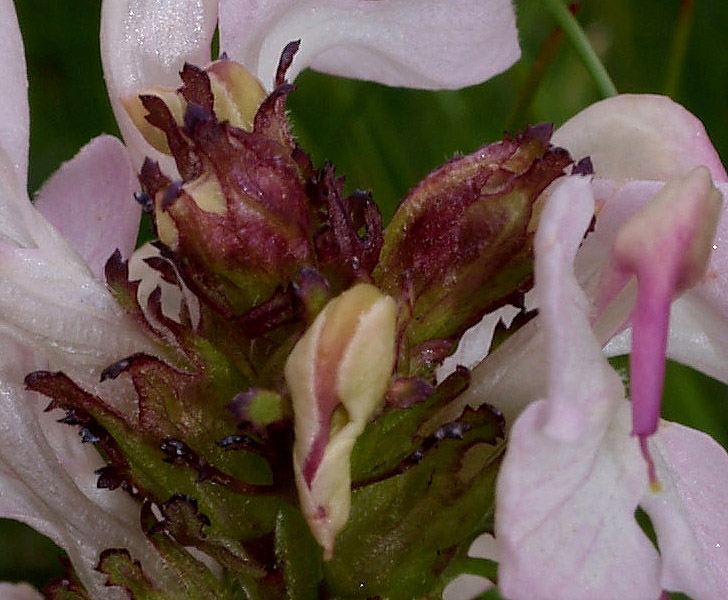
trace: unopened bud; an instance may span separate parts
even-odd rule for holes
[[[186,64],[183,73],[201,75],[203,80],[208,80],[203,84],[212,94],[211,103],[216,117],[222,122],[228,122],[234,126],[248,131],[252,130],[255,115],[266,96],[266,92],[258,80],[240,64],[225,58],[211,63],[204,71]],[[138,93],[122,99],[122,104],[137,128],[150,145],[162,153],[170,155],[174,152],[169,146],[165,132],[148,119],[149,112],[140,98],[149,97],[157,98],[166,105],[176,125],[183,126],[185,117],[190,101],[194,102],[200,93],[199,89],[189,90],[200,77],[188,76],[184,86],[177,89],[155,87],[142,90]]]
[[[278,129],[287,129],[284,113],[260,107],[264,91],[258,82],[241,66],[222,59],[204,70],[186,64],[181,74],[184,84],[177,92],[142,96],[141,101],[147,112],[143,125],[154,130],[166,140],[166,147],[174,157],[182,180],[174,182],[163,174],[155,163],[148,161],[142,169],[141,180],[147,194],[153,201],[156,231],[161,241],[174,255],[172,259],[189,287],[227,315],[239,316],[270,299],[277,289],[286,287],[304,267],[313,265],[313,225],[306,180],[290,147],[254,128],[252,122],[258,109],[266,113],[266,125],[281,119]],[[152,144],[155,138],[142,129]]]
[[[231,60],[221,59],[213,63],[205,70],[209,76],[213,95],[216,116],[221,121],[227,121],[232,125],[250,131],[253,127],[253,122],[259,107],[267,95],[262,85],[247,69],[240,64]]]
[[[484,147],[469,156],[455,158],[436,170],[409,192],[385,232],[385,243],[374,276],[375,283],[387,293],[401,300],[409,309],[406,326],[406,338],[409,345],[415,347],[437,339],[455,341],[484,314],[508,302],[515,302],[531,286],[533,257],[533,231],[529,229],[534,203],[543,189],[562,173],[571,160],[566,150],[550,147],[551,126],[542,125],[529,128],[517,137]]]
[[[350,456],[356,440],[378,408],[382,405],[394,364],[396,311],[395,302],[372,285],[360,283],[329,302],[294,348],[286,363],[285,376],[291,394],[295,419],[294,468],[302,509],[315,538],[323,548],[326,560],[332,557],[336,535],[345,527],[350,510],[351,492]]]
[[[148,143],[155,149],[164,154],[170,155],[171,151],[164,132],[150,123],[147,119],[148,112],[141,101],[141,96],[150,96],[159,98],[168,108],[176,123],[182,123],[187,103],[178,91],[164,88],[150,88],[145,90],[139,95],[135,94],[122,99],[122,104],[136,127]]]

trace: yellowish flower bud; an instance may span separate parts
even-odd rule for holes
[[[212,63],[206,70],[210,79],[211,87],[214,98],[214,104],[217,117],[220,121],[227,121],[232,125],[252,132],[254,119],[260,105],[268,94],[257,79],[239,63],[224,59]]]
[[[184,98],[177,90],[155,87],[144,90],[139,94],[135,94],[122,99],[122,104],[136,127],[148,143],[158,151],[168,155],[172,154],[164,131],[153,125],[146,118],[148,112],[142,103],[141,96],[155,96],[161,99],[166,105],[177,123],[182,125],[187,104]]]
[[[215,116],[222,122],[227,121],[233,126],[252,132],[254,117],[267,94],[257,78],[240,64],[223,58],[210,64],[204,71],[209,79],[209,88],[213,95]],[[168,155],[172,154],[165,132],[147,120],[148,111],[140,98],[147,96],[157,97],[166,105],[178,126],[184,126],[184,118],[188,105],[184,87],[176,90],[169,88],[154,87],[142,90],[138,93],[122,99],[122,103],[134,124],[149,144],[157,150]]]
[[[357,439],[382,403],[395,362],[396,305],[394,301],[370,284],[360,283],[328,303],[293,350],[286,363],[285,376],[292,398],[295,420],[294,468],[302,509],[314,536],[323,548],[326,560],[332,557],[336,535],[345,527],[350,511],[350,455]]]

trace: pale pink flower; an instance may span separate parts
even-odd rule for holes
[[[659,598],[663,588],[687,593],[696,600],[719,600],[728,585],[728,554],[723,547],[728,536],[728,522],[718,517],[728,511],[728,455],[708,436],[680,425],[663,422],[648,443],[660,489],[652,488],[637,438],[631,435],[633,425],[622,381],[603,356],[602,345],[591,328],[593,309],[573,274],[573,258],[592,217],[593,201],[587,180],[567,180],[553,194],[545,207],[537,239],[536,287],[540,306],[540,335],[545,343],[547,376],[544,397],[530,404],[516,421],[510,433],[509,448],[499,477],[496,528],[500,561],[499,582],[506,598],[535,600],[557,597],[563,600],[625,598]],[[634,514],[638,504],[651,516],[658,538],[659,554],[635,521]]]
[[[593,179],[572,177],[555,186],[541,215],[536,242],[536,301],[541,313],[478,366],[463,403],[488,401],[503,409],[510,424],[509,449],[499,478],[496,534],[500,564],[499,583],[507,599],[659,599],[663,590],[682,591],[695,600],[720,600],[728,587],[728,495],[728,454],[707,435],[676,424],[658,422],[666,342],[668,355],[728,382],[726,328],[728,316],[724,241],[728,231],[725,209],[718,214],[711,176],[723,196],[728,190],[726,174],[699,121],[669,99],[652,96],[623,96],[601,102],[583,112],[555,133],[554,142],[569,149],[578,158],[591,155],[595,171]],[[633,332],[631,403],[625,402],[624,385],[603,357],[603,345],[613,354],[629,350],[629,332],[610,339],[621,331]],[[656,550],[638,526],[633,514],[639,505],[651,518],[658,538]],[[596,228],[580,246],[588,226],[596,213]],[[655,461],[652,482],[644,459]]]

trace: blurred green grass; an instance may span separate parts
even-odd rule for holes
[[[516,2],[524,59],[505,74],[488,83],[455,92],[427,92],[387,88],[370,83],[341,80],[310,72],[300,75],[290,106],[296,135],[318,164],[329,158],[347,178],[349,188],[370,188],[387,219],[409,187],[456,152],[469,152],[502,135],[540,49],[555,26],[538,0]],[[670,52],[681,9],[688,0],[611,0],[607,2],[582,1],[577,16],[602,57],[620,92],[661,93],[668,87],[674,88],[673,98],[701,117],[724,162],[728,154],[728,35],[728,10],[722,0],[695,2],[690,36],[676,85],[668,83],[674,71]],[[75,0],[72,4],[50,0],[16,0],[16,5],[25,42],[29,68],[31,112],[30,189],[33,193],[62,162],[71,158],[86,141],[103,132],[118,134],[104,87],[98,50],[99,0]],[[561,43],[533,99],[514,125],[519,128],[531,122],[550,121],[557,125],[598,98],[595,86],[566,43]],[[682,366],[669,366],[664,416],[708,431],[723,444],[728,444],[728,394],[725,387]],[[0,579],[43,582],[50,573],[47,548],[42,550],[17,526],[2,529],[4,543],[0,544]],[[22,570],[18,552],[8,550],[25,544],[37,549],[37,569]]]

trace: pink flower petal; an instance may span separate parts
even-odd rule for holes
[[[600,209],[596,230],[587,240],[578,258],[577,269],[580,281],[591,295],[595,293],[600,272],[604,267],[617,230],[658,192],[660,184],[647,181],[624,182],[624,178],[665,180],[684,173],[696,166],[706,165],[717,182],[725,182],[728,176],[700,121],[679,105],[664,97],[645,95],[623,95],[600,102],[577,114],[555,133],[553,142],[567,148],[577,156],[591,155],[596,171],[595,192]],[[728,294],[728,216],[724,210],[720,219],[708,270],[702,281],[673,304],[668,338],[668,356],[728,383]],[[627,333],[611,341],[606,350],[612,355],[629,352],[631,336]],[[612,329],[601,332],[605,343],[624,323],[612,322]],[[728,186],[718,183],[718,188],[725,197]]]
[[[596,175],[592,185],[597,207],[596,230],[588,235],[576,258],[576,271],[579,282],[591,299],[596,297],[618,230],[654,198],[664,184],[664,179],[684,173],[697,165],[705,163],[716,180],[726,180],[725,171],[699,120],[669,99],[657,96],[639,96],[623,95],[597,103],[571,119],[554,134],[552,142],[567,148],[577,157],[588,155],[594,160]],[[728,211],[724,210],[720,218],[707,273],[697,285],[675,301],[672,308],[668,338],[668,356],[728,383],[728,261]],[[486,396],[512,419],[543,390],[543,376],[535,359],[543,350],[536,322],[526,330],[521,330],[474,370],[471,388],[464,394],[464,401],[477,406]],[[610,355],[628,353],[631,345],[630,330],[610,340],[624,325],[636,297],[626,294],[596,323],[597,335]],[[726,197],[728,185],[718,182],[717,188]]]
[[[161,157],[142,137],[118,100],[151,86],[167,86],[173,88],[179,87],[179,72],[186,61],[203,67],[211,61],[210,47],[217,20],[217,0],[105,0],[102,5],[100,42],[103,67],[110,98],[119,127],[136,165],[140,166],[145,156]],[[165,161],[170,167],[173,161]]]
[[[637,442],[630,434],[629,405],[620,403],[619,381],[600,355],[599,347],[627,319],[635,300],[635,294],[618,295],[629,275],[614,278],[615,286],[596,309],[597,317],[607,303],[614,314],[603,313],[595,325],[601,330],[595,337],[589,326],[594,316],[574,279],[569,261],[587,224],[578,213],[579,194],[574,184],[563,184],[546,203],[536,243],[536,287],[541,316],[511,338],[474,371],[474,384],[488,401],[508,402],[508,396],[525,390],[529,400],[544,386],[542,374],[531,365],[546,362],[546,399],[527,406],[511,431],[509,449],[499,478],[496,525],[501,561],[499,576],[503,595],[514,600],[628,598],[663,598],[662,588],[685,592],[697,600],[716,600],[726,595],[728,566],[722,540],[728,535],[724,491],[728,483],[728,460],[724,450],[704,435],[676,425],[662,427],[648,442],[662,491],[650,492]],[[605,270],[616,268],[607,261],[616,243],[618,259],[631,256],[633,273],[638,265],[669,275],[662,301],[667,304],[674,293],[695,283],[709,248],[710,227],[684,227],[712,220],[700,218],[694,200],[703,194],[686,193],[658,218],[632,222],[638,233],[627,246],[619,233],[660,192],[662,181],[594,181],[598,215],[596,231],[588,236],[576,259],[579,282],[595,297]],[[723,216],[707,274],[674,304],[669,349],[719,373],[726,377],[728,325],[723,325],[727,288],[722,278],[728,259],[722,256]],[[636,525],[633,514],[638,503],[652,516],[663,561]],[[667,320],[664,305],[659,319],[635,317],[639,330]],[[661,346],[648,337],[647,354],[662,362]],[[681,248],[665,266],[676,236],[685,233]],[[658,412],[645,410],[636,417],[652,424]],[[509,386],[502,383],[520,374],[518,382]],[[650,366],[640,370],[655,374]]]
[[[28,86],[25,63],[23,45],[13,3],[11,0],[0,0],[0,55],[2,59],[3,73],[0,83],[0,96],[3,102],[3,110],[0,119],[0,241],[23,245],[32,243],[29,231],[33,225],[33,213],[27,198],[27,181],[29,130],[29,111],[27,93]]]
[[[728,497],[728,453],[709,436],[681,425],[663,422],[658,433],[649,442],[650,450],[655,462],[662,490],[658,493],[646,493],[639,503],[650,516],[657,535],[662,561],[662,588],[687,594],[694,600],[724,600],[728,589]]]
[[[671,319],[668,352],[670,357],[700,370],[728,384],[728,209],[724,208],[720,218],[707,271],[700,283],[686,293],[674,304]],[[725,202],[728,197],[728,184],[720,183],[716,186],[722,194]]]
[[[606,381],[612,379],[610,396],[621,395],[621,382],[614,375],[604,358],[599,344],[593,342],[589,320],[591,315],[589,305],[573,274],[573,260],[593,214],[594,204],[588,178],[574,177],[559,182],[549,198],[541,217],[535,240],[535,286],[546,343],[547,356],[558,357],[553,363],[548,362],[547,391],[554,417],[543,424],[549,434],[558,438],[574,440],[582,436],[591,426],[595,418],[598,423],[602,416],[594,413],[593,394],[602,392]],[[600,377],[584,377],[586,367],[590,373],[601,373]]]
[[[665,97],[650,95],[621,95],[595,103],[572,118],[555,132],[551,142],[569,150],[576,159],[591,155],[597,177],[614,179],[665,180],[684,174],[696,166],[706,165],[715,181],[728,181],[728,176],[700,121],[680,105]]]
[[[500,559],[499,585],[506,597],[513,600],[581,600],[642,599],[659,597],[657,554],[634,520],[633,514],[646,482],[637,445],[628,435],[629,419],[622,407],[623,389],[620,379],[603,357],[600,344],[591,331],[588,303],[573,274],[573,259],[591,218],[593,204],[587,179],[571,178],[563,181],[546,202],[536,238],[536,285],[546,346],[545,356],[548,367],[547,399],[529,405],[511,430],[508,451],[499,476],[497,492],[496,531]]]
[[[676,300],[672,305],[667,354],[669,358],[694,368],[724,383],[728,383],[728,320],[722,306],[728,296],[728,289],[719,297],[706,294],[703,286],[699,286]],[[612,348],[612,355],[623,354],[629,351],[631,341],[627,338],[622,346]]]
[[[601,435],[594,432],[576,443],[560,441],[543,432],[543,421],[553,415],[545,400],[529,405],[511,431],[508,451],[500,472],[497,489],[496,538],[499,544],[499,587],[508,600],[641,600],[659,597],[661,589],[659,581],[659,555],[633,518],[639,499],[647,485],[644,466],[636,440],[629,435],[630,422],[628,404]]]
[[[134,170],[124,147],[117,139],[110,136],[99,136],[81,149],[74,159],[64,164],[40,190],[35,206],[61,233],[77,250],[97,279],[104,281],[104,265],[115,249],[119,249],[125,258],[129,258],[135,245],[140,219],[140,208],[131,195],[138,187]]]
[[[12,0],[0,0],[0,56],[2,60],[2,78],[0,78],[0,97],[3,103],[2,117],[0,117],[0,147],[4,156],[1,160],[9,161],[19,184],[18,189],[24,194],[27,184],[29,133],[29,111],[27,93],[28,86],[23,45],[13,2]]]
[[[246,0],[220,0],[221,49],[258,75],[265,86],[271,87],[280,52],[289,41],[302,39],[301,48],[288,75],[290,79],[307,66],[333,74],[381,82],[390,85],[433,89],[461,87],[481,82],[503,71],[513,64],[520,56],[513,9],[509,0],[419,0],[264,0],[253,2]]]
[[[707,271],[701,280],[672,303],[667,352],[668,357],[688,365],[728,384],[728,272],[728,211],[723,210],[720,216]],[[594,180],[593,187],[597,205],[601,207],[594,232],[588,236],[577,256],[576,269],[580,283],[591,297],[595,296],[618,230],[658,193],[664,184],[657,181],[638,181],[622,182]],[[610,341],[605,348],[609,355],[627,354],[630,350],[632,337],[627,332]],[[622,310],[620,317],[607,326],[601,339],[604,343],[623,326],[626,316]],[[728,197],[728,184],[718,182],[717,187],[724,198]]]
[[[607,269],[602,273],[602,284],[596,299],[596,318],[602,314],[632,276],[637,278],[636,305],[632,314],[631,393],[633,409],[633,432],[639,436],[650,468],[651,478],[656,479],[644,440],[656,431],[660,413],[670,309],[673,297],[696,283],[705,272],[722,203],[721,195],[713,186],[706,167],[697,167],[684,176],[669,181],[650,202],[621,226],[616,234]]]

